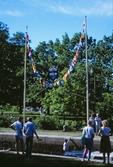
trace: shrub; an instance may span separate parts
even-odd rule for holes
[[[0,116],[0,127],[9,127],[10,123],[10,120],[3,116]]]
[[[77,122],[75,121],[70,120],[66,120],[65,123],[68,127],[68,130],[75,130],[76,128],[76,126]]]
[[[56,117],[52,116],[44,116],[46,115],[42,116],[38,118],[37,117],[34,121],[37,127],[41,129],[48,130],[57,130],[62,128],[62,126],[58,117],[54,116]]]
[[[47,130],[61,130],[63,129],[64,121],[63,119],[59,119],[59,118],[60,117],[56,116],[42,115],[44,116],[37,117],[34,121],[36,125],[37,128]],[[69,132],[71,129],[71,131],[80,130],[82,128],[86,125],[85,121],[77,121],[73,120],[75,121],[69,120],[65,120],[65,124],[68,128]]]

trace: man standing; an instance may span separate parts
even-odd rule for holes
[[[24,129],[23,129],[26,136],[26,158],[30,160],[30,159],[34,159],[31,157],[33,142],[33,138],[34,134],[36,135],[37,139],[39,139],[38,134],[37,136],[35,124],[32,122],[32,118],[30,116],[29,118],[28,116],[27,121],[24,125]]]
[[[22,123],[22,117],[18,117],[17,121],[12,124],[11,123],[11,127],[14,131],[15,129],[16,134],[15,132],[15,136],[16,140],[15,147],[17,150],[17,154],[19,154],[19,140],[21,142],[22,152],[24,154],[23,142],[23,138],[22,129],[23,128]]]
[[[101,118],[100,118],[98,113],[97,112],[95,119],[95,131],[97,136],[98,134],[98,132],[101,126]]]
[[[95,123],[94,119],[95,119],[92,113],[90,117],[89,116],[89,121],[93,122],[92,123],[92,127],[94,128],[94,123]]]
[[[92,125],[92,122],[88,120],[87,126],[85,128],[84,126],[83,132],[84,133],[82,133],[85,138],[84,148],[83,157],[83,162],[85,160],[87,152],[88,154],[88,161],[90,161],[91,153],[93,146],[94,131],[94,128],[93,130],[91,123]]]

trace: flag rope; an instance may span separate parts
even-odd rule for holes
[[[39,80],[42,85],[48,87],[46,88],[51,88],[62,85],[67,81],[67,78],[71,72],[72,72],[74,68],[76,63],[77,63],[77,58],[79,54],[79,51],[82,45],[82,40],[84,37],[84,35],[86,27],[85,23],[83,23],[83,30],[80,36],[79,43],[76,50],[73,58],[70,64],[68,71],[64,74],[63,78],[59,80],[52,83],[47,81],[43,80],[41,76],[37,70],[32,56],[32,52],[30,48],[30,42],[31,42],[29,38],[28,32],[26,32],[26,38],[27,48],[28,56],[30,60],[34,73],[37,78],[37,80]]]

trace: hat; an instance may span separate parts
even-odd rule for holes
[[[96,115],[97,116],[99,116],[98,112]]]

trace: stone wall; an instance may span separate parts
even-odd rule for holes
[[[51,136],[43,135],[45,136],[41,135],[43,136],[40,135],[40,138],[43,140],[37,140],[35,136],[34,138],[33,147],[33,152],[36,153],[42,153],[62,155],[62,151],[63,143],[66,138],[69,139],[69,137],[57,136]],[[15,139],[14,134],[3,134],[5,133],[1,134],[0,132],[0,149],[3,149],[3,143],[6,142],[7,144],[7,146],[5,147],[11,148],[12,151],[16,150],[15,149]],[[94,141],[94,150],[99,150],[100,144],[100,138],[95,138]],[[73,137],[72,139],[80,148],[80,137]],[[70,152],[72,150],[76,150],[76,148],[73,142],[70,141],[69,144],[69,148]],[[113,150],[113,141],[111,141],[112,148]],[[24,137],[24,144],[25,142],[25,135]],[[21,151],[21,146],[20,149]]]

